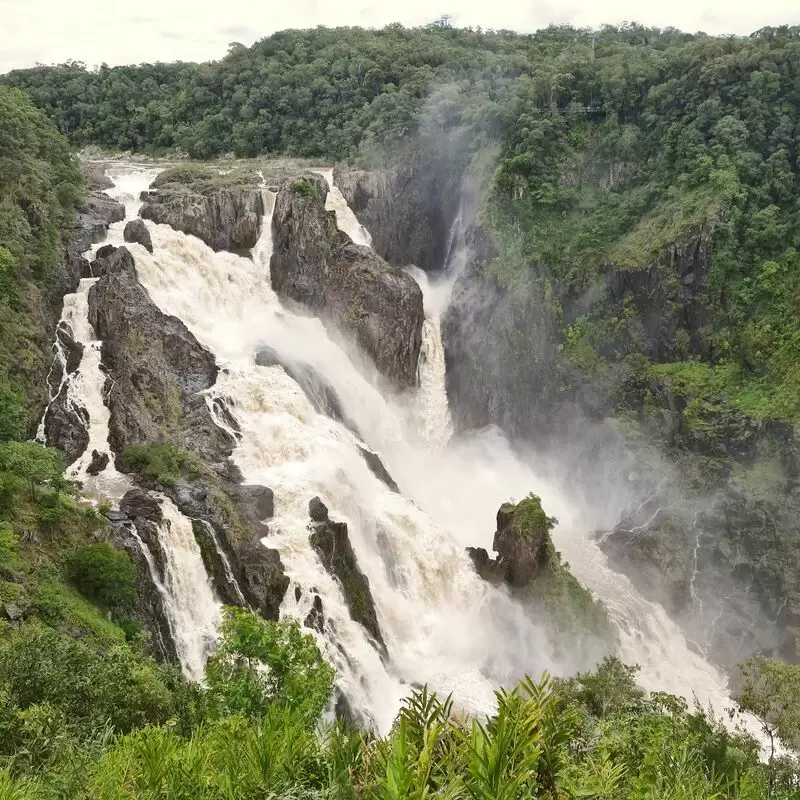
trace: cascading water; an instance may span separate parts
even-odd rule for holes
[[[386,397],[350,361],[317,320],[284,309],[270,288],[271,224],[268,216],[252,261],[226,252],[215,253],[198,240],[163,226],[150,226],[156,252],[131,245],[140,279],[163,311],[178,316],[215,355],[222,371],[211,396],[231,399],[241,438],[233,456],[247,480],[268,485],[275,491],[276,516],[269,524],[268,546],[277,548],[292,580],[305,591],[288,591],[281,613],[302,618],[310,611],[313,587],[323,599],[326,624],[319,643],[338,671],[340,685],[352,704],[385,731],[409,682],[427,682],[436,690],[451,691],[465,708],[489,710],[495,683],[544,669],[566,672],[571,666],[553,661],[545,636],[513,600],[478,579],[464,554],[464,545],[491,545],[494,513],[501,502],[535,492],[541,495],[546,509],[561,520],[554,536],[576,575],[604,601],[619,629],[622,659],[642,665],[641,680],[646,687],[686,695],[690,690],[720,711],[726,703],[726,681],[718,671],[687,647],[686,641],[661,608],[641,598],[627,579],[613,572],[586,532],[613,518],[620,508],[586,509],[573,486],[568,497],[543,471],[541,463],[522,460],[498,432],[489,430],[430,449],[430,436],[440,426],[440,444],[449,438],[442,368],[433,356],[420,370],[421,388],[414,396]],[[308,500],[316,494],[325,501],[335,519],[346,521],[360,567],[368,576],[389,655],[383,660],[362,627],[351,620],[338,585],[326,572],[308,543]],[[347,417],[380,455],[406,496],[390,492],[367,468],[351,430],[317,413],[296,383],[279,367],[256,367],[253,356],[259,345],[269,345],[287,360],[308,364],[336,391]],[[429,316],[426,340],[440,342],[434,287],[425,289]],[[414,424],[429,415],[433,395],[441,412],[427,430]],[[339,225],[353,229],[346,211],[331,191]],[[408,405],[419,407],[419,414],[407,413]]]
[[[335,212],[338,228],[346,233],[356,245],[372,246],[372,239],[370,233],[359,221],[347,203],[340,190],[334,185],[333,174],[333,169],[319,170],[313,170],[324,177],[328,185],[329,189],[326,199],[326,210]]]
[[[207,657],[216,642],[216,630],[220,617],[220,605],[213,595],[191,525],[168,498],[161,497],[163,520],[159,525],[159,544],[164,557],[164,573],[162,577],[152,551],[131,525],[131,534],[138,544],[148,567],[153,584],[161,597],[181,665],[189,676],[198,680],[202,679]],[[63,377],[59,391],[66,385],[68,404],[77,409],[84,409],[88,416],[89,443],[85,451],[67,470],[68,477],[83,482],[83,494],[95,500],[119,500],[132,485],[128,477],[115,469],[112,458],[104,469],[94,476],[87,472],[94,452],[112,454],[108,442],[110,412],[105,404],[106,375],[101,368],[102,341],[97,340],[89,319],[88,292],[99,278],[83,278],[76,292],[65,296],[61,322],[84,348],[79,367],[70,377],[66,373],[66,358],[61,343],[57,338],[55,358],[60,361]],[[139,194],[153,179],[159,170],[125,165],[111,168],[108,174],[115,184],[107,193],[125,206],[126,218],[112,225],[103,244],[122,245],[125,222],[135,215],[140,205]],[[94,246],[84,255],[90,260],[100,244]],[[44,416],[37,439],[44,441]]]
[[[214,595],[192,527],[192,522],[183,515],[169,498],[160,496],[163,519],[158,526],[158,540],[164,556],[164,573],[163,584],[170,600],[165,604],[180,663],[188,676],[198,682],[203,679],[206,662],[217,641],[217,628],[221,618],[221,605]]]

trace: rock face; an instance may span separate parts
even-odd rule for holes
[[[493,546],[498,555],[492,560],[484,548],[467,548],[478,575],[494,585],[505,584],[528,612],[550,631],[549,638],[557,649],[569,654],[573,660],[585,660],[587,667],[595,663],[597,657],[612,650],[616,642],[616,636],[605,608],[574,578],[554,547],[550,532],[556,521],[545,514],[538,496],[530,495],[517,504],[507,503],[498,510]]]
[[[334,182],[359,220],[371,232],[373,249],[389,263],[398,266],[415,265],[426,271],[434,271],[444,268],[448,250],[450,229],[457,213],[459,200],[456,172],[448,170],[440,172],[435,169],[409,166],[401,168],[370,171],[338,168],[334,170]]]
[[[311,517],[309,541],[317,552],[326,570],[337,579],[341,587],[351,617],[365,628],[381,651],[385,651],[385,646],[380,629],[367,577],[360,571],[355,554],[350,543],[346,524],[330,521],[327,508],[317,496],[309,502],[309,516]]]
[[[178,230],[197,237],[214,249],[236,251],[254,247],[258,239],[262,219],[265,210],[258,176],[254,173],[238,173],[227,177],[210,168],[179,168],[166,170],[151,184],[154,190],[144,196],[140,217],[161,224],[167,224]]]
[[[77,371],[83,355],[83,346],[75,341],[70,327],[62,322],[56,330],[56,354],[47,381],[52,391],[58,392],[50,403],[45,414],[44,423],[45,440],[51,446],[58,448],[63,453],[66,464],[71,464],[81,456],[89,443],[89,414],[81,405],[75,405],[68,395],[66,378]]]
[[[102,472],[106,467],[110,460],[108,453],[101,453],[95,449],[92,452],[92,457],[89,465],[87,468],[87,474],[95,476]]]
[[[230,605],[249,605],[267,619],[278,620],[280,607],[289,584],[278,551],[264,546],[261,540],[269,535],[269,530],[262,522],[273,513],[272,491],[266,487],[255,485],[229,484],[210,479],[197,481],[182,480],[167,490],[182,513],[196,521],[194,530],[209,573],[220,596]]]
[[[133,257],[124,246],[108,258],[108,271],[91,289],[89,295],[89,317],[96,334],[103,342],[103,362],[111,381],[107,401],[110,412],[109,441],[120,465],[120,457],[128,445],[169,440],[198,453],[213,463],[226,459],[232,451],[234,439],[215,424],[204,398],[198,394],[215,383],[218,370],[212,354],[203,348],[180,320],[163,314],[152,301],[137,277]]]
[[[82,252],[89,249],[91,245],[104,239],[111,223],[122,221],[125,217],[125,207],[101,191],[93,190],[88,195],[84,205],[78,209],[76,235],[73,241],[77,251]]]
[[[134,615],[151,634],[151,645],[155,655],[162,660],[178,664],[177,649],[162,596],[158,590],[151,574],[149,565],[142,549],[142,543],[148,548],[158,569],[163,573],[164,558],[160,545],[157,526],[162,519],[162,512],[157,500],[142,489],[132,489],[120,500],[120,511],[107,513],[117,544],[125,550],[139,569],[138,584],[139,601]]]
[[[721,665],[732,667],[754,653],[764,653],[800,664],[800,619],[795,599],[800,596],[800,564],[796,523],[800,510],[800,494],[793,490],[764,493],[763,483],[758,492],[742,491],[741,478],[731,481],[710,498],[687,492],[684,483],[676,477],[671,481],[661,478],[660,487],[645,502],[633,505],[614,529],[601,537],[601,545],[613,567],[627,574],[644,596],[662,603],[693,639]],[[757,460],[750,469],[752,477],[767,478],[765,465]]]
[[[518,505],[506,503],[497,512],[497,529],[494,536],[493,549],[499,554],[495,560],[490,560],[485,550],[472,548],[469,551],[482,577],[493,582],[502,581],[515,588],[526,587],[548,570],[556,560],[555,548],[549,533],[553,521],[545,515],[538,498],[528,498]]]
[[[125,226],[123,233],[124,241],[130,243],[139,243],[152,254],[153,250],[152,239],[150,233],[142,219],[135,219],[128,222]]]
[[[415,385],[423,319],[422,293],[414,280],[403,271],[391,268],[370,248],[356,245],[336,227],[333,214],[324,210],[327,183],[318,175],[308,175],[301,179],[287,182],[278,191],[273,219],[273,253],[271,261],[272,288],[282,296],[303,304],[354,337],[364,353],[371,357],[379,371],[400,389]]]

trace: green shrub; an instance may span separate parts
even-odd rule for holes
[[[137,593],[136,588],[137,568],[126,552],[116,549],[105,543],[96,543],[75,551],[70,561],[70,578],[78,590],[87,598],[111,609],[124,610],[130,609],[136,600]]]
[[[196,475],[202,471],[202,465],[198,457],[177,446],[167,442],[161,442],[149,445],[136,445],[130,446],[124,450],[124,459],[128,467],[133,471],[138,473],[144,478],[165,486],[173,486],[182,475],[187,476]]]

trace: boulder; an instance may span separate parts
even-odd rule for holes
[[[170,226],[200,239],[215,250],[237,251],[254,247],[258,239],[265,210],[259,176],[255,172],[235,170],[226,175],[207,167],[178,167],[163,171],[152,184],[155,190],[142,195],[143,205],[139,213],[143,219]]]
[[[110,244],[106,244],[98,248],[95,254],[95,259],[103,259],[108,257],[112,255],[117,251],[117,247]]]
[[[315,630],[320,633],[324,633],[325,624],[324,623],[324,611],[321,597],[316,593],[312,602],[312,607],[306,616],[304,622],[305,627]]]
[[[385,653],[385,646],[380,629],[368,579],[360,569],[348,535],[347,524],[330,521],[327,508],[318,497],[313,497],[309,504],[309,515],[311,519],[309,540],[319,556],[325,569],[339,582],[351,618],[362,625],[370,635],[380,651]]]
[[[163,513],[160,505],[158,501],[148,493],[139,488],[135,488],[128,491],[119,502],[120,511],[124,513],[131,519],[143,519],[157,524],[163,520]]]
[[[399,389],[415,386],[424,315],[421,289],[407,272],[391,267],[370,248],[356,245],[336,227],[334,213],[325,211],[326,183],[320,176],[309,174],[301,179],[286,182],[278,192],[273,217],[273,252],[269,266],[273,288],[280,295],[305,305],[344,332],[353,336],[363,352],[371,358],[379,371]]]
[[[315,496],[309,503],[309,516],[313,522],[325,522],[329,521],[329,514],[327,506],[320,500],[320,498]]]
[[[110,458],[107,452],[100,452],[95,449],[92,452],[92,457],[89,465],[87,468],[87,474],[95,476],[102,472],[108,465]]]
[[[130,243],[137,243],[143,246],[148,252],[153,253],[153,247],[151,235],[147,227],[142,219],[138,218],[130,221],[126,224],[123,233],[124,241]]]

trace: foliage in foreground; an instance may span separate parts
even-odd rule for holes
[[[459,715],[452,702],[420,689],[405,702],[390,733],[382,738],[340,725],[320,725],[323,706],[330,699],[334,675],[309,635],[302,635],[296,623],[267,622],[248,610],[227,609],[220,647],[209,667],[206,687],[189,684],[175,669],[160,667],[123,644],[103,659],[90,655],[88,647],[56,632],[33,629],[21,632],[0,646],[0,797],[21,800],[76,798],[84,800],[262,800],[266,798],[324,798],[386,800],[438,798],[485,800],[584,798],[631,800],[690,800],[796,798],[799,764],[785,757],[767,765],[759,763],[756,743],[744,734],[732,733],[702,709],[689,710],[683,700],[664,694],[647,695],[636,686],[634,670],[609,657],[594,672],[566,680],[525,678],[513,691],[497,691],[497,712],[486,720]],[[23,680],[28,670],[37,680]]]

